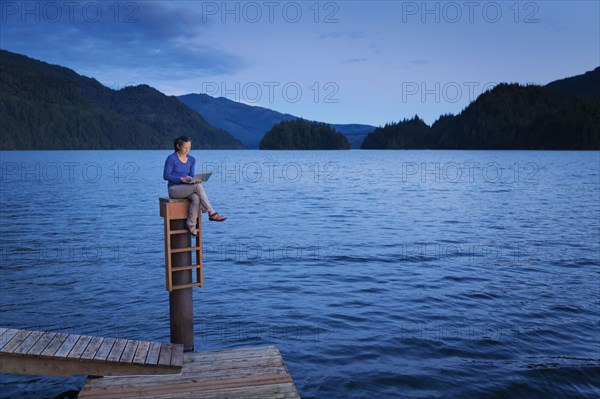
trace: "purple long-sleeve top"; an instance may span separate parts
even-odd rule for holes
[[[180,177],[189,176],[193,177],[195,173],[195,158],[189,155],[186,163],[181,162],[176,152],[174,152],[168,156],[165,162],[163,176],[164,180],[168,180],[168,187],[179,184],[185,184],[180,181]]]

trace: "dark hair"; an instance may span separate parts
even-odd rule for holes
[[[183,136],[177,137],[174,141],[174,149],[176,152],[179,151],[179,147],[184,144],[183,143],[191,141],[189,137],[184,135]]]

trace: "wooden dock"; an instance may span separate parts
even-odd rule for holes
[[[300,398],[289,373],[278,350],[274,345],[228,350],[184,353],[182,374],[174,375],[89,378],[79,395],[79,399],[142,398],[170,399],[189,398],[212,399],[268,399],[272,398],[285,399]]]
[[[27,330],[0,328],[0,371],[8,373],[54,376],[69,376],[80,374],[101,376],[116,375],[142,375],[180,373],[183,361],[183,345],[123,339],[95,337],[91,336]]]

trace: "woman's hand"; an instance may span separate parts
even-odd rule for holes
[[[193,178],[190,176],[184,176],[179,179],[183,182],[184,182],[188,183],[192,181]]]

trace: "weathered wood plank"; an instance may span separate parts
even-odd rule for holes
[[[139,398],[172,399],[192,398],[207,399],[296,399],[300,397],[278,351],[273,346],[245,352],[254,356],[249,360],[239,357],[239,352],[232,357],[223,356],[228,351],[219,351],[219,356],[226,358],[221,362],[213,363],[211,353],[185,353],[182,374],[174,374],[157,377],[147,376],[116,377],[88,380],[79,395],[80,399]],[[168,351],[168,346],[162,345],[161,352],[163,347]],[[219,368],[211,370],[210,366],[215,366]]]
[[[121,363],[131,363],[135,354],[135,350],[137,349],[138,341],[129,340],[126,345],[120,360]]]
[[[105,338],[102,343],[98,349],[94,358],[95,361],[105,361],[107,358],[113,345],[116,340],[115,338]]]
[[[146,341],[140,341],[136,349],[133,359],[133,363],[142,365],[146,363],[145,362],[148,352],[150,344],[150,342]]]
[[[271,358],[273,359],[262,359],[256,362],[234,362],[220,363],[222,362],[214,363],[197,363],[193,366],[186,367],[184,373],[188,371],[193,374],[222,373],[233,373],[237,370],[250,370],[257,369],[257,370],[270,368],[273,369],[278,368],[285,371],[285,367],[281,359]]]
[[[120,359],[122,355],[124,349],[128,340],[124,339],[116,339],[116,340],[106,360],[109,362],[118,362]]]
[[[26,354],[34,345],[41,337],[43,334],[43,332],[36,331],[32,331],[30,335],[17,347],[13,353]]]
[[[57,333],[46,347],[41,353],[40,356],[48,357],[52,357],[60,347],[65,340],[67,339],[68,335],[68,334],[61,333]]]
[[[131,377],[130,381],[119,386],[111,389],[114,393],[118,393],[120,398],[134,397],[149,398],[156,398],[166,394],[194,392],[199,398],[201,393],[221,390],[230,388],[255,387],[257,386],[292,382],[289,375],[285,376],[277,377],[270,375],[264,376],[255,376],[243,379],[235,380],[229,380],[225,379],[208,383],[205,381],[200,382],[191,380],[184,382],[171,378],[167,380],[162,378],[157,379],[154,384],[142,384],[134,383],[136,377]],[[86,398],[83,389],[78,398]],[[107,389],[102,392],[111,395]]]
[[[283,383],[279,384],[273,384],[250,387],[234,388],[225,388],[214,391],[205,391],[201,393],[187,392],[181,392],[165,394],[161,394],[157,399],[174,399],[189,398],[212,399],[298,399],[299,396],[293,384],[289,383]]]
[[[80,359],[85,360],[91,360],[95,358],[96,353],[104,340],[104,338],[100,337],[93,337],[81,356]]]
[[[37,356],[41,355],[42,352],[52,340],[56,334],[57,333],[51,332],[44,332],[42,336],[33,346],[27,353],[30,356]]]
[[[172,351],[172,345],[170,344],[162,344],[158,361],[158,365],[170,366],[170,363]]]
[[[79,335],[75,335],[69,334],[68,336],[59,348],[54,355],[56,357],[66,357],[73,348],[81,336]]]
[[[4,339],[0,353],[0,372],[55,376],[69,376],[77,374],[100,375],[104,376],[117,375],[147,375],[172,374],[181,372],[181,367],[174,367],[168,364],[162,365],[158,364],[160,354],[161,344],[155,342],[96,337],[59,333],[1,328],[0,335]],[[167,361],[171,360],[172,352],[165,351]],[[149,355],[151,364],[146,364]],[[181,351],[183,346],[177,345]],[[112,354],[111,360],[107,358]],[[167,344],[170,349],[172,344]]]
[[[131,364],[112,363],[89,360],[49,357],[33,357],[21,355],[9,354],[0,353],[0,371],[5,373],[28,374],[50,376],[58,376],[67,377],[84,374],[99,376],[131,375],[168,374],[179,373],[180,369],[171,367],[157,366],[150,367]]]
[[[0,327],[0,338],[1,340],[1,336],[9,329],[5,327],[4,327]]]
[[[20,331],[16,329],[7,329],[0,339],[0,350],[2,350],[7,343]]]
[[[151,342],[146,360],[146,364],[150,365],[154,365],[158,364],[159,355],[160,353],[161,344],[157,342]]]
[[[1,348],[1,352],[7,353],[11,353],[15,351],[19,345],[25,341],[27,337],[31,334],[31,331],[27,330],[20,330],[16,335]]]
[[[93,337],[89,336],[80,336],[79,340],[77,342],[70,352],[68,353],[67,357],[71,359],[79,359],[82,355],[89,344]]]
[[[217,360],[233,358],[247,358],[257,356],[268,356],[279,355],[279,352],[275,346],[269,345],[270,346],[258,347],[237,348],[233,349],[212,351],[195,353],[194,360],[198,360],[206,358],[213,360]]]
[[[179,367],[182,366],[183,362],[183,346],[181,345],[173,345],[170,363],[171,366],[175,366]]]

